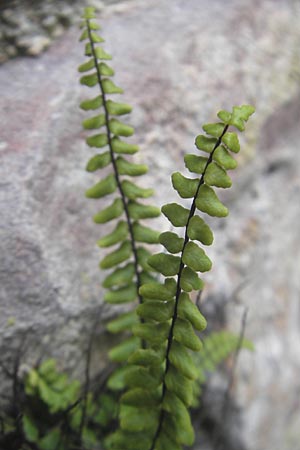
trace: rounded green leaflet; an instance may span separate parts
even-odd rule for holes
[[[102,47],[99,46],[94,48],[95,57],[100,60],[111,60],[112,58],[112,56],[106,52],[104,50]],[[92,54],[92,50],[91,49],[90,44],[87,44],[86,51],[86,55],[90,55]]]
[[[142,242],[150,244],[154,244],[158,243],[159,233],[159,232],[152,229],[148,227],[144,226],[137,222],[136,221],[133,225],[133,231],[134,237],[137,242]]]
[[[166,322],[156,323],[148,322],[146,323],[142,323],[134,325],[132,329],[134,335],[137,336],[143,340],[149,341],[152,344],[162,344],[167,339],[169,332],[169,324]]]
[[[131,373],[134,368],[134,367],[126,365],[127,366],[122,366],[117,368],[108,378],[107,381],[107,387],[113,391],[117,391],[124,390],[127,384],[125,383],[126,374]]]
[[[126,405],[122,405],[120,409],[120,425],[123,430],[133,431],[137,432],[145,430],[154,429],[157,424],[157,421],[159,412],[157,408],[138,408]]]
[[[184,239],[179,237],[176,233],[170,232],[164,232],[160,234],[159,238],[159,242],[166,248],[169,253],[175,254],[181,252],[184,244]]]
[[[129,311],[131,312],[124,313],[107,323],[106,327],[108,331],[115,334],[131,329],[132,326],[138,322],[138,318],[135,312],[136,311]]]
[[[96,8],[92,7],[89,6],[84,8],[84,14],[83,12],[82,18],[86,19],[87,20],[93,19],[96,18],[95,13],[95,9]]]
[[[166,281],[164,285],[160,283],[156,282],[157,283],[148,283],[141,286],[139,290],[140,295],[143,297],[150,299],[171,300],[174,296],[176,292],[176,284],[175,280],[171,279],[168,283],[166,279]]]
[[[98,199],[108,195],[115,192],[117,186],[115,177],[112,173],[91,188],[87,190],[85,194],[87,198],[91,198]]]
[[[150,273],[144,270],[140,273],[140,277],[141,285],[143,284],[155,282],[157,281],[157,275],[155,274],[154,276]],[[154,271],[153,269],[150,270]]]
[[[184,177],[181,173],[177,172],[176,172],[172,174],[172,183],[174,188],[182,198],[193,198],[196,194],[199,183],[199,179],[192,179]]]
[[[106,134],[98,134],[96,135],[95,135],[87,137],[86,142],[90,147],[102,148],[108,144],[108,139]]]
[[[80,108],[87,111],[88,110],[95,110],[99,108],[103,105],[103,100],[101,95],[99,95],[94,98],[85,100],[80,103]]]
[[[116,161],[117,168],[118,172],[120,175],[139,176],[144,174],[147,173],[148,169],[147,165],[141,164],[137,164],[128,162],[127,160],[120,156],[119,156]]]
[[[80,73],[88,71],[94,68],[95,66],[95,62],[93,58],[88,61],[82,64],[78,67],[78,70]]]
[[[198,330],[198,331],[202,331],[206,328],[207,324],[206,320],[199,310],[197,306],[190,300],[189,295],[185,293],[181,293],[180,296],[178,306],[178,316],[186,319],[190,321],[194,328]]]
[[[106,78],[102,80],[102,85],[105,93],[108,94],[112,94],[116,93],[117,94],[121,94],[123,93],[123,89],[114,84],[115,83],[111,80],[107,78]]]
[[[149,264],[147,263],[148,259],[151,254],[146,248],[142,247],[138,247],[137,250],[138,263],[142,268],[145,272],[153,271],[153,270]]]
[[[99,30],[101,29],[100,25],[99,25],[95,22],[93,22],[89,21],[89,28],[92,30]],[[86,23],[87,22],[83,23],[86,24]]]
[[[205,253],[203,249],[199,248],[197,244],[193,242],[188,242],[185,247],[182,257],[182,261],[189,267],[195,271],[205,272],[210,270],[212,265],[211,261]]]
[[[115,362],[122,362],[127,361],[128,357],[137,349],[138,349],[140,345],[140,339],[134,336],[131,336],[131,337],[125,340],[124,340],[119,344],[111,349],[108,353],[110,359]]]
[[[99,247],[108,247],[125,240],[128,234],[128,227],[127,222],[123,221],[119,221],[117,225],[113,231],[99,240],[98,241],[97,243]]]
[[[104,295],[104,301],[111,304],[120,304],[132,302],[137,298],[137,290],[136,283],[131,283],[127,285],[129,286],[126,286],[112,290],[107,291]]]
[[[85,40],[89,38],[89,31],[86,27],[86,29],[84,29],[79,39],[80,42]]]
[[[99,65],[98,63],[98,67],[100,71],[100,74],[104,76],[112,76],[114,75],[114,71],[107,63],[103,62],[102,61]]]
[[[110,164],[111,160],[110,152],[108,151],[101,154],[98,154],[91,158],[88,163],[85,169],[89,172],[93,172],[99,169],[101,169],[105,167]]]
[[[109,128],[111,132],[112,133],[117,136],[121,136],[128,137],[133,135],[134,133],[134,128],[121,122],[116,119],[110,119],[109,124]]]
[[[97,85],[98,81],[97,73],[95,71],[94,73],[87,75],[85,75],[80,78],[80,82],[81,84],[89,87],[93,87],[93,86]]]
[[[136,311],[139,316],[147,320],[154,320],[158,322],[164,322],[168,320],[172,317],[174,310],[174,302],[170,301],[160,301],[148,300],[138,306]]]
[[[180,343],[173,340],[169,356],[170,361],[183,375],[192,380],[196,380],[198,372],[193,360],[190,354],[184,345]]]
[[[91,33],[91,39],[93,43],[100,43],[104,42],[104,40],[98,33],[92,32]]]
[[[119,217],[123,212],[124,208],[122,200],[118,198],[119,199],[115,199],[113,203],[109,206],[98,213],[93,218],[95,223],[105,223],[109,221]]]
[[[202,244],[207,245],[211,245],[213,242],[214,237],[212,232],[210,228],[205,222],[203,219],[198,216],[193,216],[190,220],[188,225],[187,232],[189,239],[193,240],[197,240],[201,242]]]
[[[132,154],[136,153],[139,149],[140,148],[136,145],[130,144],[121,140],[117,137],[113,137],[112,141],[111,139],[112,147],[112,148],[115,153],[122,154]]]
[[[163,253],[159,253],[149,257],[148,262],[148,264],[160,273],[164,275],[165,276],[173,276],[177,274],[179,270],[180,264],[180,258],[176,256],[170,255]]]
[[[186,154],[184,157],[185,165],[188,170],[193,173],[199,174],[203,173],[206,167],[208,160],[209,159],[204,157],[191,154]]]
[[[121,184],[125,196],[130,199],[134,200],[138,198],[147,198],[153,195],[153,189],[147,188],[142,188],[138,186],[134,183],[128,180],[123,180]]]
[[[166,433],[162,431],[161,431],[157,440],[155,450],[182,450],[182,446],[178,443],[174,441],[174,436],[170,436]]]
[[[247,121],[251,115],[255,112],[255,108],[251,105],[242,105],[238,107],[233,107],[233,114],[235,114],[235,110],[239,110],[240,115],[244,121]]]
[[[250,116],[251,115],[255,112],[255,108],[253,106],[249,105],[243,105],[241,106],[234,106],[232,112],[230,123],[230,124],[234,126],[240,131],[244,131],[245,127],[244,122],[248,120]]]
[[[188,348],[194,351],[199,351],[202,347],[202,343],[198,337],[195,333],[191,324],[189,321],[178,317],[176,320],[173,332],[174,339],[178,342],[182,343],[184,345]]]
[[[149,349],[138,349],[129,357],[128,362],[129,364],[138,365],[149,367],[154,366],[154,367],[159,366],[162,364],[162,359],[155,350]]]
[[[115,102],[111,100],[107,100],[106,104],[109,114],[114,115],[122,115],[130,113],[132,111],[132,107],[129,105],[128,104]]]
[[[164,398],[163,405],[163,409],[169,412],[172,417],[172,422],[180,432],[179,439],[180,439],[180,443],[191,446],[194,441],[194,432],[189,413],[185,404],[172,392],[167,390]]]
[[[222,134],[224,130],[225,126],[225,124],[223,123],[212,123],[214,124],[209,124],[203,125],[202,129],[208,134],[214,137],[219,138]]]
[[[221,145],[214,151],[213,158],[216,162],[227,170],[234,169],[237,167],[237,161],[234,159],[223,145]]]
[[[220,201],[215,193],[213,189],[205,184],[202,184],[199,190],[198,195],[196,199],[196,206],[199,210],[208,214],[211,216],[222,217],[226,217],[228,214],[228,210]]]
[[[216,163],[215,162],[211,162],[208,166],[204,176],[204,180],[207,185],[212,186],[224,188],[229,188],[232,186],[232,182],[230,178],[227,174],[225,170]]]
[[[237,153],[240,151],[240,146],[237,134],[234,132],[226,132],[224,136],[222,137],[222,141],[232,152]]]
[[[108,269],[113,267],[127,260],[131,256],[132,250],[131,244],[130,241],[126,241],[122,243],[118,249],[110,253],[103,258],[100,264],[100,268],[103,269]]]
[[[190,212],[189,209],[187,209],[176,203],[170,203],[165,205],[161,208],[162,212],[175,227],[182,227],[186,226],[189,216]]]
[[[222,111],[219,111],[217,115],[225,124],[229,124],[231,119],[231,113],[229,113],[229,112],[225,110],[220,110]]]
[[[161,383],[160,379],[157,375],[158,370],[153,371],[152,370],[150,374],[149,368],[140,366],[131,366],[131,370],[125,373],[125,382],[126,386],[131,387],[140,387],[144,388],[146,385],[148,389],[156,389]],[[132,354],[133,355],[140,349],[136,349]]]
[[[135,450],[148,450],[151,445],[151,438],[148,433],[140,432],[141,433],[135,432],[129,432],[118,430],[112,434],[109,434],[104,440],[104,448],[110,449]]]
[[[181,289],[187,292],[191,292],[192,290],[196,290],[198,291],[203,289],[204,285],[203,281],[200,279],[195,271],[189,267],[185,267],[182,271],[180,281],[180,285]]]
[[[121,286],[126,285],[131,282],[135,273],[134,264],[135,263],[129,263],[123,267],[119,268],[115,270],[109,275],[105,278],[102,284],[104,288],[109,289],[113,287],[117,287]]]
[[[100,115],[95,116],[84,120],[82,123],[83,128],[86,129],[97,129],[105,125],[105,116],[104,114],[100,114]]]
[[[136,388],[132,388],[122,395],[121,399],[121,403],[128,405],[140,407],[150,407],[157,406],[159,402],[159,398],[156,393],[155,391],[149,391],[149,390],[138,387]]]
[[[187,406],[191,405],[193,398],[193,387],[192,389],[193,382],[188,378],[178,371],[175,367],[170,364],[165,378],[165,382],[168,390],[175,393],[183,402]]]
[[[202,150],[208,153],[211,153],[213,150],[217,142],[217,138],[210,138],[204,135],[200,135],[196,137],[195,143],[196,147],[200,150]]]
[[[160,211],[157,207],[149,205],[144,205],[134,201],[130,201],[128,204],[128,208],[131,218],[135,220],[151,218],[157,217],[160,215]]]

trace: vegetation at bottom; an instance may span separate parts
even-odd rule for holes
[[[1,418],[0,448],[4,450],[68,450],[83,449],[88,450],[111,449],[108,437],[116,429],[119,411],[119,394],[107,387],[106,382],[92,385],[87,392],[86,384],[72,379],[65,373],[58,370],[56,361],[52,359],[46,359],[38,366],[29,370],[22,379],[16,380],[18,384],[17,388],[19,395],[18,408],[13,411],[8,411]],[[226,331],[221,331],[208,334],[203,340],[203,350],[196,360],[198,375],[192,394],[192,408],[196,409],[200,407],[201,390],[211,373],[215,371],[222,362],[239,347],[239,337]],[[240,348],[252,350],[252,344],[244,338],[240,344]]]
[[[83,120],[83,127],[89,133],[86,139],[87,146],[93,151],[86,168],[95,182],[86,192],[86,197],[96,202],[98,210],[94,216],[94,222],[105,226],[98,243],[105,253],[99,265],[102,271],[109,271],[103,282],[105,302],[115,307],[115,317],[107,323],[107,331],[119,336],[119,343],[108,352],[114,368],[104,384],[92,386],[88,379],[83,385],[57,370],[56,363],[53,359],[46,360],[28,372],[19,390],[22,394],[18,409],[2,418],[2,442],[10,438],[19,442],[19,447],[10,448],[53,450],[84,449],[129,450],[179,450],[194,443],[194,430],[189,410],[198,406],[201,401],[201,387],[206,380],[207,374],[212,371],[232,353],[243,347],[252,348],[251,343],[224,330],[205,335],[206,321],[195,299],[204,289],[204,282],[200,275],[210,270],[212,263],[204,248],[213,244],[214,236],[206,217],[226,218],[229,209],[219,200],[219,189],[229,189],[233,183],[227,171],[237,168],[235,156],[241,149],[236,130],[242,132],[254,109],[251,105],[234,106],[231,111],[220,110],[216,122],[203,125],[201,134],[197,135],[195,141],[196,152],[184,155],[185,173],[176,172],[171,175],[172,185],[179,198],[178,202],[167,203],[161,208],[148,202],[154,190],[139,181],[149,168],[135,157],[139,149],[132,139],[135,130],[122,118],[131,112],[131,106],[118,99],[123,90],[113,82],[114,71],[109,62],[113,57],[103,49],[104,38],[98,33],[94,7],[87,7],[83,14],[80,40],[84,42],[87,60],[79,66],[80,82],[84,87],[97,89],[96,94],[82,101],[79,107],[89,115]],[[169,223],[167,231],[159,232],[144,221],[160,217],[161,211]]]

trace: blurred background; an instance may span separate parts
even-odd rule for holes
[[[231,424],[234,443],[225,450],[300,450],[300,275],[300,201],[300,4],[298,0],[145,0],[109,1],[88,2],[97,7],[107,51],[113,55],[116,83],[125,89],[124,100],[135,107],[129,121],[136,129],[135,139],[141,149],[134,159],[149,164],[149,174],[143,178],[144,185],[156,187],[156,201],[159,206],[177,198],[170,186],[170,174],[176,170],[183,170],[183,155],[194,150],[194,136],[200,133],[202,124],[215,120],[216,111],[244,103],[254,104],[257,109],[241,139],[243,149],[238,156],[239,168],[232,175],[234,183],[232,190],[220,194],[230,210],[229,218],[210,221],[215,234],[215,243],[207,252],[214,263],[213,270],[205,276],[206,286],[201,305],[214,330],[227,329],[240,334],[242,319],[246,317],[245,335],[255,346],[254,353],[244,350],[240,353],[231,394],[236,410]],[[93,151],[86,147],[81,125],[84,115],[78,107],[80,101],[91,96],[90,90],[78,84],[77,66],[84,61],[84,46],[78,43],[78,23],[85,1],[55,1],[0,1],[0,87],[1,91],[0,184],[0,265],[0,392],[7,392],[12,384],[3,367],[9,367],[18,352],[22,354],[22,364],[33,365],[44,355],[57,357],[61,368],[68,369],[74,377],[82,377],[84,370],[83,356],[88,344],[89,331],[97,315],[101,316],[97,330],[97,343],[92,359],[93,373],[101,372],[108,365],[106,351],[110,339],[104,331],[105,319],[115,313],[102,300],[101,280],[105,276],[97,269],[101,254],[95,243],[106,231],[93,223],[92,216],[104,205],[85,199],[84,192],[99,176],[86,173],[84,168]],[[222,396],[227,385],[226,374],[216,373],[210,379],[204,402],[208,415],[218,414],[209,409],[216,393]],[[169,226],[162,218],[157,221],[158,229]]]

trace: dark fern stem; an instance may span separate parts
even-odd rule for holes
[[[194,216],[196,208],[195,202],[199,192],[200,187],[204,182],[204,177],[206,173],[208,166],[212,163],[215,150],[220,146],[223,137],[228,129],[229,125],[226,125],[222,134],[218,139],[211,152],[204,169],[199,181],[195,196],[194,196],[190,210],[189,216],[187,222],[185,231],[184,242],[181,254],[180,265],[177,277],[177,281],[175,301],[174,310],[167,342],[166,357],[165,355],[166,364],[165,368],[163,385],[162,390],[162,396],[161,403],[163,403],[166,391],[165,377],[168,372],[170,363],[169,358],[169,354],[171,349],[173,338],[173,332],[175,324],[177,317],[177,312],[180,294],[181,294],[182,290],[180,286],[180,282],[182,271],[185,266],[182,260],[182,256],[184,252],[186,245],[190,241],[187,231],[191,218]],[[157,431],[155,433],[152,444],[150,450],[154,450],[157,439],[159,436],[160,432],[163,422],[165,414],[165,410],[161,409],[158,425]]]
[[[91,44],[92,53],[95,65],[98,81],[98,82],[103,100],[103,107],[105,115],[105,124],[109,150],[116,180],[119,192],[121,196],[122,201],[128,226],[130,237],[130,241],[132,249],[133,254],[137,288],[138,296],[139,303],[142,303],[142,298],[139,292],[139,289],[141,285],[141,277],[139,268],[137,252],[135,239],[133,231],[132,222],[129,212],[128,208],[128,204],[122,187],[119,174],[116,163],[115,155],[112,146],[112,141],[111,134],[109,126],[109,118],[110,120],[108,109],[107,107],[106,94],[103,87],[102,78],[99,67],[97,63],[97,59],[95,51],[95,46],[91,34],[90,24],[90,20],[88,18],[86,21],[90,45]]]
[[[118,120],[118,116],[129,114],[132,109],[130,105],[113,101],[107,96],[124,93],[122,89],[115,85],[111,78],[114,74],[113,70],[105,61],[113,58],[99,45],[105,40],[95,32],[100,28],[93,20],[95,16],[93,8],[85,8],[82,25],[83,31],[80,40],[87,40],[85,53],[90,59],[79,67],[79,72],[93,72],[80,78],[81,84],[91,87],[97,86],[101,94],[95,98],[85,100],[80,105],[82,109],[87,111],[102,110],[102,114],[88,118],[83,121],[83,127],[88,130],[102,129],[106,132],[87,137],[86,141],[89,147],[103,148],[107,146],[108,150],[97,154],[88,161],[87,169],[90,173],[106,167],[111,167],[112,173],[85,192],[88,198],[99,199],[115,194],[115,198],[112,204],[94,216],[94,222],[102,224],[118,219],[116,226],[113,231],[99,240],[98,245],[105,248],[120,245],[117,249],[112,251],[105,256],[100,263],[100,269],[112,269],[111,273],[104,279],[103,286],[106,290],[103,300],[111,304],[121,305],[138,301],[139,306],[144,302],[140,290],[143,283],[153,280],[152,270],[146,261],[151,254],[148,248],[148,244],[157,244],[160,233],[140,223],[141,220],[158,217],[161,213],[159,208],[141,203],[138,199],[145,199],[153,195],[153,190],[139,187],[130,178],[140,176],[146,173],[148,169],[146,165],[133,163],[123,156],[132,155],[138,151],[138,147],[123,140],[123,138],[132,136],[134,132],[133,128]],[[126,332],[127,338],[111,350],[109,354],[112,361],[121,365],[126,362],[131,352],[140,347],[145,348],[144,340],[131,335],[132,325],[138,322],[144,323],[144,318],[138,318],[133,310],[121,314],[107,324],[108,331],[112,333]],[[111,389],[123,390],[122,377],[117,374],[115,379],[112,375],[108,382]],[[120,219],[124,215],[124,220]]]

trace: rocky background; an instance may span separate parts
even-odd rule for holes
[[[246,336],[254,342],[255,352],[241,352],[234,389],[240,421],[235,429],[236,450],[300,450],[300,313],[299,292],[300,242],[299,233],[300,211],[300,127],[300,11],[298,2],[291,0],[212,1],[202,0],[132,0],[111,5],[97,1],[107,50],[113,54],[117,83],[125,89],[125,99],[135,107],[130,121],[136,128],[136,140],[143,150],[136,157],[136,161],[146,161],[149,166],[145,184],[156,186],[156,200],[159,205],[176,198],[169,184],[170,173],[183,168],[183,154],[193,149],[194,136],[200,132],[201,124],[214,119],[217,110],[243,103],[253,103],[257,110],[243,137],[243,150],[239,156],[239,169],[233,174],[234,188],[222,194],[232,213],[226,220],[214,220],[215,245],[207,252],[214,262],[214,270],[205,276],[206,284],[203,306],[218,328],[225,325],[238,333],[243,315],[247,311]],[[0,229],[0,314],[1,390],[4,398],[11,386],[3,368],[12,366],[16,354],[22,353],[22,363],[30,366],[46,355],[58,358],[61,368],[70,370],[75,377],[82,376],[91,327],[97,319],[99,323],[93,360],[94,373],[107,367],[106,350],[112,339],[103,332],[105,319],[114,312],[102,302],[101,280],[104,275],[97,269],[100,253],[94,242],[105,232],[90,219],[103,205],[84,198],[84,192],[98,178],[84,172],[84,167],[92,152],[84,143],[81,121],[85,115],[78,108],[78,102],[92,93],[79,85],[76,67],[83,62],[83,46],[78,43],[78,18],[83,2],[27,1],[1,1],[1,61],[22,54],[32,55],[6,61],[0,69],[1,102]],[[219,392],[225,380],[217,373],[211,380],[211,386]],[[157,227],[169,227],[161,218]]]

